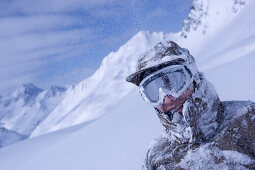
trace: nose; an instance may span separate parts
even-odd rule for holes
[[[163,104],[160,106],[156,108],[163,112],[166,112],[176,107],[177,103],[176,102],[176,98],[170,95],[167,95],[164,97]]]
[[[169,104],[173,102],[174,100],[175,102],[175,97],[174,97],[170,95],[167,95],[164,97],[163,104]]]

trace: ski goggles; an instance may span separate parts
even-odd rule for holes
[[[156,107],[160,106],[163,102],[163,100],[166,95],[170,95],[176,98],[178,98],[190,85],[193,81],[193,77],[190,70],[185,66],[181,65],[171,65],[153,73],[146,77],[142,80],[139,86],[139,90],[141,94],[145,101],[151,104],[155,107]]]

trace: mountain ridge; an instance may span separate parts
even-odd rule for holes
[[[3,146],[10,144],[19,140],[25,139],[30,136],[31,132],[45,119],[61,100],[65,93],[66,89],[62,87],[53,86],[49,89],[45,90],[35,86],[31,83],[27,83],[22,85],[16,90],[5,98],[6,97],[2,97],[0,103],[0,108],[1,112],[0,119],[0,128],[5,129],[4,133],[4,137],[0,137],[0,141],[4,142]],[[11,138],[14,139],[14,136],[16,136],[15,140],[11,140]],[[5,140],[9,138],[10,140]]]

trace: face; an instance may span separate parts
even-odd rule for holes
[[[183,109],[183,104],[189,99],[192,94],[194,90],[193,76],[191,74],[190,70],[186,67],[182,65],[170,65],[159,70],[149,75],[142,80],[139,86],[141,94],[145,101],[149,103],[153,106],[158,110],[162,112],[177,111],[181,114]]]
[[[183,105],[191,96],[194,91],[194,86],[192,83],[187,90],[182,93],[178,98],[174,98],[174,97],[170,95],[166,95],[164,98],[163,103],[161,106],[157,107],[156,108],[162,112],[167,112],[171,110],[173,110],[177,111],[182,114],[183,106]]]

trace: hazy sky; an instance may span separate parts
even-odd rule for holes
[[[193,0],[124,0],[35,0],[0,0],[0,94],[9,91],[26,82],[31,82],[40,87],[46,88],[52,85],[66,85],[78,82],[84,79],[93,73],[99,66],[103,57],[110,53],[111,51],[115,51],[135,34],[141,30],[172,32],[180,31],[184,20],[189,12]]]

